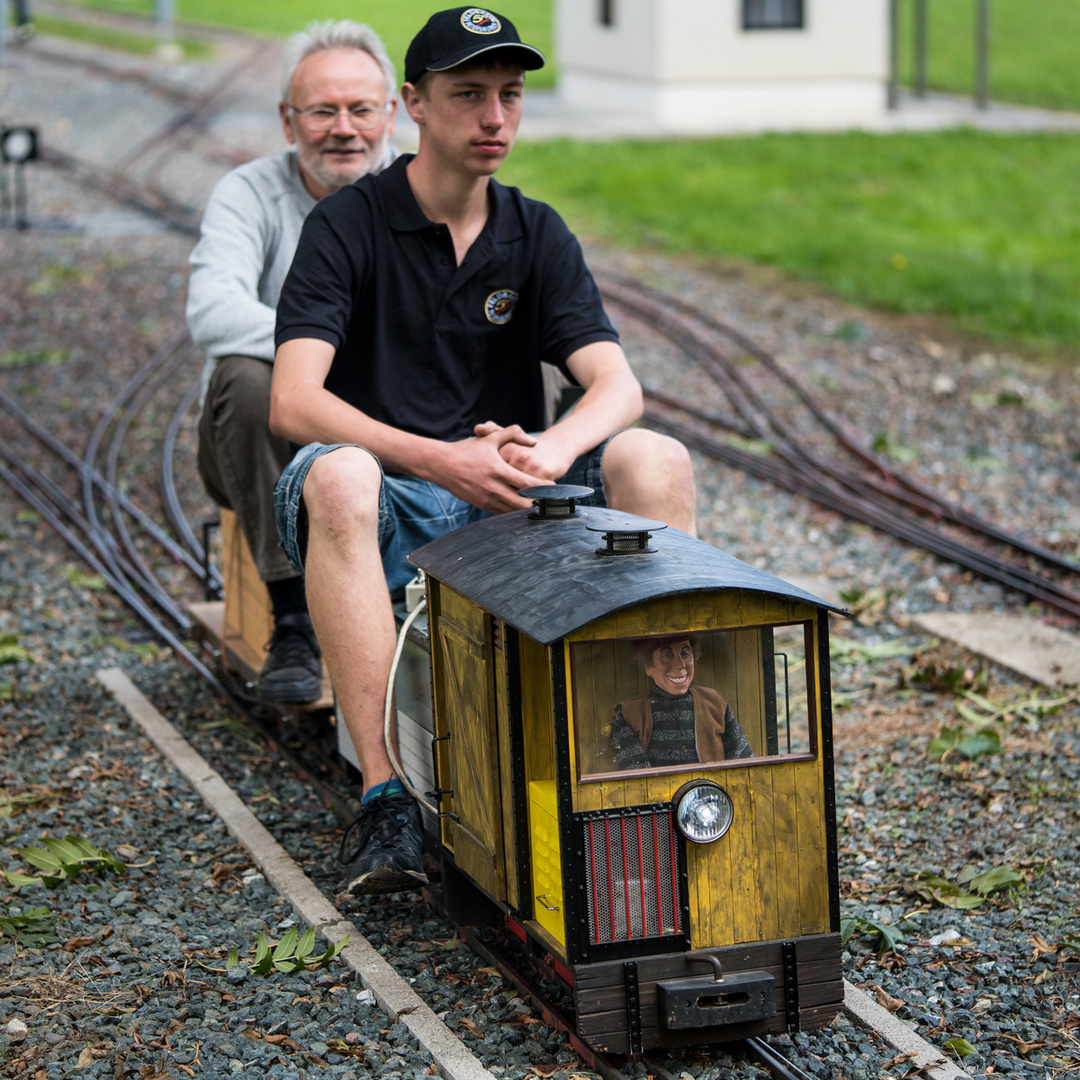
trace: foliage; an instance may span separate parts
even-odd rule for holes
[[[64,575],[69,584],[74,588],[86,589],[93,592],[100,592],[106,590],[108,585],[104,577],[97,573],[88,573],[74,566],[65,567]]]
[[[1058,948],[1062,952],[1072,952],[1080,954],[1080,933],[1072,932],[1066,932],[1063,939]]]
[[[953,726],[943,725],[939,735],[928,744],[927,753],[929,757],[938,759],[942,763],[957,755],[968,760],[973,760],[986,755],[1000,753],[1002,749],[1000,735],[996,730],[988,728],[972,731],[962,724]]]
[[[846,944],[853,934],[857,932],[862,935],[870,935],[876,946],[879,957],[895,949],[896,943],[904,941],[904,934],[899,925],[886,923],[866,917],[852,917],[841,920],[841,943]]]
[[[946,1041],[944,1046],[954,1052],[962,1059],[975,1052],[975,1048],[962,1037],[956,1036]]]
[[[906,889],[927,900],[958,910],[967,910],[980,906],[991,893],[1020,886],[1025,883],[1024,877],[1008,866],[999,866],[980,874],[971,866],[964,868],[953,883],[934,871],[924,870],[911,875]]]
[[[15,887],[34,885],[56,886],[67,880],[75,880],[81,873],[108,870],[119,873],[125,869],[125,864],[106,850],[98,848],[74,834],[69,834],[62,839],[46,837],[41,840],[41,846],[31,846],[15,849],[25,860],[42,872],[40,876],[29,876],[13,871],[5,871],[9,883]]]
[[[972,691],[963,691],[962,696],[965,700],[956,703],[957,711],[964,719],[976,724],[983,725],[1000,720],[1008,722],[1018,719],[1032,720],[1057,714],[1062,706],[1076,700],[1077,692],[1058,698],[1046,698],[1037,690],[1025,697],[1021,696],[1008,700],[1003,704],[997,704]]]
[[[35,348],[21,351],[11,351],[0,354],[0,369],[28,366],[43,363],[49,365],[58,365],[66,362],[70,356],[67,350],[57,349]]]
[[[4,905],[0,910],[0,938],[12,939],[16,947],[40,948],[46,945],[56,943],[61,939],[54,933],[55,913],[44,907],[33,907],[22,910]]]
[[[21,646],[17,635],[13,633],[0,633],[0,665],[14,663],[22,661],[32,661],[32,657],[28,650]]]
[[[1037,690],[1028,695],[1011,699],[999,704],[972,690],[959,690],[961,699],[954,704],[962,722],[954,726],[944,725],[938,737],[930,742],[927,749],[928,756],[944,762],[957,755],[971,760],[988,754],[1001,752],[1002,746],[998,725],[1022,719],[1031,724],[1039,718],[1057,713],[1063,705],[1076,699],[1076,693],[1056,698],[1043,697]]]
[[[272,945],[262,933],[257,934],[255,959],[250,969],[253,974],[264,975],[277,971],[289,973],[306,970],[313,970],[326,965],[336,958],[348,943],[347,936],[337,943],[329,945],[325,952],[317,956],[313,956],[315,936],[315,928],[310,928],[298,939],[296,927],[291,927],[277,945]],[[239,961],[235,947],[230,953],[226,963],[227,970],[236,967]]]
[[[13,817],[17,813],[24,808],[45,803],[56,805],[56,801],[63,794],[62,790],[38,784],[30,786],[22,790],[13,792],[0,791],[0,819]]]

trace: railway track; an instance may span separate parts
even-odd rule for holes
[[[600,282],[608,300],[660,330],[715,379],[727,405],[712,409],[651,393],[647,423],[676,434],[701,451],[971,569],[1069,613],[1080,616],[1080,599],[1059,581],[1076,569],[1054,554],[993,527],[901,477],[882,462],[858,449],[768,353],[733,329],[637,282],[610,279]],[[155,558],[181,568],[198,589],[212,593],[221,583],[176,495],[172,466],[178,432],[195,403],[195,389],[187,389],[174,403],[164,439],[160,471],[165,515],[171,523],[171,534],[127,492],[121,476],[126,442],[140,410],[170,388],[170,378],[191,355],[191,346],[181,334],[151,359],[124,386],[94,429],[82,454],[62,444],[14,399],[0,393],[0,408],[16,426],[72,472],[67,490],[7,440],[0,440],[0,477],[41,514],[152,631],[231,704],[273,737],[273,729],[238,688],[215,672],[214,657],[189,648],[187,613],[161,581]],[[735,360],[750,355],[800,402],[852,464],[837,465],[804,448]],[[174,123],[130,153],[129,168],[154,156],[165,139],[205,125],[216,108],[222,108],[233,80],[225,78],[197,101],[185,103]],[[108,189],[110,194],[164,220],[172,229],[191,235],[196,229],[192,211],[148,184]],[[771,1074],[784,1079],[807,1076],[763,1044],[747,1049],[768,1059]],[[774,453],[767,458],[737,448],[716,433],[725,431],[772,444]],[[530,992],[543,1015],[568,1030],[568,1020],[554,1004]],[[990,541],[1024,554],[1024,564],[982,551]],[[624,1076],[617,1064],[592,1056],[595,1069],[614,1080]],[[676,1065],[650,1059],[646,1064],[652,1074],[665,1079]],[[72,160],[51,162],[82,177],[85,164]],[[342,805],[341,792],[323,784],[320,793]]]
[[[1031,539],[1016,535],[954,503],[893,468],[885,459],[867,450],[822,409],[807,388],[770,353],[737,329],[671,295],[630,279],[597,278],[605,299],[662,334],[714,380],[725,404],[708,408],[655,391],[647,391],[646,424],[673,435],[694,449],[929,552],[1075,618],[1080,618],[1080,567]],[[780,398],[796,401],[798,415],[784,418],[772,402]],[[730,434],[768,448],[765,454],[754,453],[729,441]]]

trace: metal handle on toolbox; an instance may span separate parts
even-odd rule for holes
[[[554,912],[560,910],[558,906],[551,906],[544,902],[548,894],[540,894],[535,897],[542,907],[549,911]]]

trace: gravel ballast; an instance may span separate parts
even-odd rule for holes
[[[340,962],[306,973],[252,974],[256,935],[280,940],[295,918],[237,845],[95,679],[99,669],[119,666],[234,788],[296,861],[497,1076],[586,1075],[566,1039],[551,1030],[430,911],[410,898],[348,902],[336,896],[338,819],[181,663],[160,646],[35,514],[0,482],[0,867],[30,873],[16,850],[71,833],[118,856],[124,871],[87,872],[58,887],[0,887],[0,1071],[0,1076],[247,1076],[422,1076],[434,1067],[402,1026],[390,1024]],[[952,1043],[972,1075],[1068,1076],[1080,1071],[1080,908],[1077,702],[912,630],[910,615],[938,610],[1033,614],[1075,634],[1071,621],[1026,605],[1006,590],[738,472],[698,458],[699,514],[703,538],[782,577],[810,578],[846,597],[859,618],[835,621],[833,665],[842,915],[855,920],[845,953],[845,976],[938,1048]],[[864,445],[889,445],[912,475],[1074,558],[1080,551],[1080,441],[1070,419],[1080,414],[1080,382],[1074,362],[1034,360],[933,324],[865,312],[758,272],[589,248],[595,268],[642,277],[710,309],[777,353]],[[36,171],[31,207],[43,216],[116,215],[119,235],[0,230],[0,388],[77,451],[131,373],[181,330],[189,239],[160,231],[100,196],[43,166]],[[908,1074],[903,1057],[843,1016],[826,1031],[776,1041],[812,1075],[853,1079]],[[173,407],[200,369],[194,355],[185,376],[156,396],[129,435],[123,485],[158,519],[156,446]],[[724,403],[718,393],[648,329],[622,321],[626,347],[642,380],[682,396]],[[195,525],[213,515],[194,473],[193,417],[180,432],[176,469],[181,501]],[[761,1075],[743,1057],[713,1050],[685,1055],[681,1065],[694,1080]],[[79,484],[0,414],[0,439],[36,458],[74,495]],[[11,917],[45,907],[41,924],[56,941],[25,941]],[[200,599],[197,585],[174,569],[169,586],[185,601]],[[190,199],[205,198],[206,161],[191,174]],[[51,97],[79,122],[81,103]],[[234,947],[242,963],[225,968]]]

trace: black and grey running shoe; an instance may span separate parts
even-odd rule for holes
[[[322,694],[322,675],[321,654],[308,613],[296,613],[278,618],[268,648],[268,655],[254,685],[255,693],[261,700],[273,703],[308,704],[319,700]]]
[[[348,895],[359,894],[366,895],[398,892],[417,888],[429,882],[422,866],[423,839],[420,807],[408,792],[401,791],[375,797],[363,807],[360,816],[347,828],[342,840],[339,859],[345,868],[345,890]],[[355,832],[354,846],[348,846]]]

